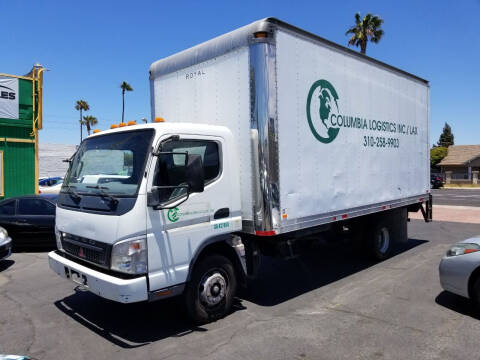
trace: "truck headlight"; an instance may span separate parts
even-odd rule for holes
[[[121,241],[113,245],[111,260],[111,269],[121,272],[131,274],[142,274],[147,272],[147,252],[146,239],[137,239],[133,240],[127,240]]]
[[[446,256],[449,257],[455,256],[462,255],[475,252],[480,251],[480,246],[474,243],[459,243],[454,245],[447,251]]]
[[[55,225],[55,231],[56,245],[58,250],[63,250],[61,239],[62,239],[62,234]]]

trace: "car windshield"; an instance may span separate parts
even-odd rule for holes
[[[115,133],[89,138],[82,143],[76,153],[63,183],[62,192],[73,191],[78,194],[100,195],[105,194],[120,196],[131,196],[136,195],[143,173],[148,153],[154,133],[153,129],[147,129]]]

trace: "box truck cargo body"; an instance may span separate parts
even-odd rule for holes
[[[429,140],[428,109],[429,87],[426,81],[273,20],[266,19],[155,63],[151,67],[152,117],[162,117],[169,121],[224,125],[232,131],[238,149],[244,230],[251,232],[262,231],[282,233],[331,221],[335,217],[359,215],[378,210],[383,205],[399,206],[419,199],[429,192]],[[254,37],[263,31],[268,37]]]
[[[56,225],[58,250],[49,254],[51,268],[61,276],[72,280],[103,297],[122,302],[153,300],[183,294],[189,315],[197,322],[206,322],[224,315],[229,311],[237,286],[258,273],[260,254],[287,257],[296,256],[299,244],[329,234],[330,238],[347,237],[359,242],[377,259],[387,258],[394,244],[407,240],[407,212],[421,210],[427,222],[431,219],[431,201],[429,177],[429,83],[418,77],[350,50],[275,19],[269,17],[154,63],[150,68],[152,124],[128,126],[92,135],[83,142],[73,159],[58,201]]]

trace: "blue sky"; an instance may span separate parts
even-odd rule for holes
[[[40,142],[75,144],[79,141],[78,112],[73,109],[76,99],[86,99],[92,108],[89,113],[100,119],[99,128],[103,129],[121,120],[121,92],[119,86],[124,79],[135,89],[126,96],[126,120],[150,118],[148,68],[154,61],[264,17],[273,16],[343,45],[348,41],[344,31],[354,22],[354,12],[379,14],[384,20],[385,36],[379,44],[369,44],[366,54],[429,80],[431,85],[431,141],[436,143],[445,121],[452,126],[456,144],[480,144],[480,116],[476,106],[480,104],[480,37],[478,33],[480,10],[480,0],[394,1],[250,1],[114,1],[14,1],[0,0],[0,12],[3,16],[0,64],[0,72],[20,75],[29,72],[33,63],[38,62],[52,70],[45,75],[44,126],[40,136]]]

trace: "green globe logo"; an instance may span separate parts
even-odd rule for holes
[[[307,99],[306,112],[309,126],[315,138],[319,141],[326,144],[332,142],[337,136],[340,129],[337,127],[333,127],[331,120],[331,115],[338,115],[339,110],[337,100],[339,98],[335,89],[329,81],[321,79],[314,82],[309,91]]]
[[[171,209],[167,212],[167,216],[168,218],[171,222],[175,222],[179,220],[180,216],[179,209],[176,207]]]

